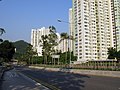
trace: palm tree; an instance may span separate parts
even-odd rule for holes
[[[55,51],[55,46],[59,45],[58,44],[57,41],[58,37],[56,33],[56,28],[54,26],[50,26],[49,28],[50,30],[50,34],[48,35],[49,41],[49,42],[51,45],[51,53],[54,53]]]
[[[5,30],[2,28],[0,28],[0,37],[4,32],[5,34]],[[0,42],[3,42],[3,39],[0,39]]]
[[[56,33],[56,28],[53,26],[51,26],[49,27],[50,33],[48,36],[49,40],[49,45],[50,47],[49,52],[50,50],[49,55],[51,58],[51,55],[55,54],[56,51],[55,48],[58,44],[57,40],[58,38],[57,34]],[[55,62],[55,61],[54,60],[54,62]]]
[[[67,42],[68,34],[66,33],[61,33],[60,35],[61,37],[60,44],[63,40],[63,49],[64,51],[64,47],[65,43],[64,45],[64,40],[66,40],[66,50],[67,48]],[[67,59],[67,50],[66,53],[65,63],[66,65]]]
[[[49,26],[50,33],[56,34],[56,28],[53,26]]]
[[[2,28],[0,28],[0,37],[4,32],[5,34],[5,30]]]
[[[61,38],[60,42],[63,41],[63,47],[64,45],[64,39],[66,42],[66,50],[70,50],[69,49],[69,45],[67,49],[67,41],[70,40],[74,40],[74,38],[70,35],[69,35],[66,33],[61,33]],[[66,56],[65,65],[67,62],[67,51],[66,52]],[[63,48],[64,50],[64,47]]]

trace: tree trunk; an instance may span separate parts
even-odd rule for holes
[[[67,64],[67,38],[66,41],[66,57],[65,64]]]
[[[33,64],[33,58],[31,58],[32,62],[32,66]]]
[[[51,62],[52,66],[54,64],[53,60],[53,56],[52,59],[52,64]]]
[[[46,65],[47,63],[47,54],[46,56]]]

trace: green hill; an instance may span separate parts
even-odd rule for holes
[[[20,57],[20,56],[26,52],[26,49],[29,44],[30,43],[28,43],[23,40],[18,40],[20,41],[13,42],[14,46],[16,47],[16,51],[14,55],[14,59],[15,57],[16,59]]]
[[[29,43],[26,42],[22,40],[18,40],[20,41],[13,42],[13,43],[16,48],[16,53],[22,53],[20,54],[25,53],[26,49],[29,44]]]

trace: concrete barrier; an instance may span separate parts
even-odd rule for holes
[[[71,72],[73,73],[84,74],[92,75],[105,76],[115,77],[119,77],[120,79],[120,71],[108,71],[94,70],[78,70],[74,69],[74,71],[72,68]]]
[[[84,74],[93,75],[104,76],[115,77],[119,77],[120,79],[120,71],[109,71],[95,70],[84,70],[76,69],[72,69],[58,68],[51,68],[43,67],[29,66],[29,68],[43,69],[45,70],[52,71],[56,71],[67,72],[71,73]]]

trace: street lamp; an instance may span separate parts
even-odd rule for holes
[[[59,19],[56,21],[60,22],[69,23],[67,24],[72,24],[72,23],[65,21]]]
[[[61,22],[63,22],[59,19],[56,21]]]
[[[71,66],[71,43],[68,39],[68,47],[70,51],[70,59],[69,63]],[[68,23],[70,26],[72,23],[58,19],[57,21],[61,23],[61,22],[66,23]],[[70,32],[70,30],[68,34],[70,36],[72,36]]]

